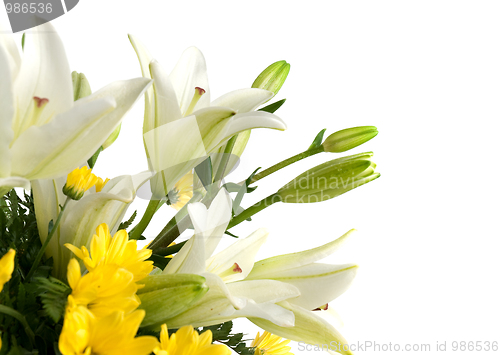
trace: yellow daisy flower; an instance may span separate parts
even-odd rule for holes
[[[145,261],[151,256],[152,252],[150,249],[146,249],[138,250],[136,240],[128,240],[128,233],[124,230],[120,230],[111,238],[108,226],[104,223],[97,227],[96,232],[91,241],[90,248],[90,254],[86,247],[82,246],[80,249],[68,243],[64,245],[73,252],[76,256],[82,260],[89,271],[96,269],[99,265],[113,265],[125,269],[134,275],[134,281],[136,282],[146,277],[153,269],[153,261]]]
[[[259,332],[256,337],[251,344],[251,347],[255,347],[255,355],[267,354],[268,355],[294,355],[290,351],[292,347],[286,346],[291,340],[284,340],[280,337],[265,331],[261,337]]]
[[[163,324],[161,328],[160,339],[160,345],[153,350],[156,355],[230,355],[231,353],[230,349],[226,346],[221,344],[212,344],[212,332],[209,330],[200,335],[192,326],[185,326],[180,329],[169,337],[167,325]]]
[[[136,334],[141,322],[145,315],[144,310],[138,310],[126,315],[120,311],[114,312],[103,318],[98,318],[91,312],[86,307],[70,304],[67,309],[61,334],[59,338],[59,349],[63,355],[90,355],[94,354],[105,355],[149,355],[158,345],[158,340],[152,336],[143,336],[135,338]]]
[[[79,262],[75,259],[71,259],[68,265],[68,281],[72,291],[71,295],[68,298],[68,302],[88,307],[96,317],[104,317],[115,311],[122,311],[127,314],[135,310],[140,304],[140,299],[136,294],[138,286],[134,281],[134,276],[131,272],[113,265],[104,265],[88,273],[82,277]]]
[[[84,167],[75,169],[67,175],[67,180],[63,188],[63,193],[67,196],[75,200],[78,200],[82,198],[85,192],[95,185],[98,181],[98,178],[90,171],[92,170],[85,166]]]
[[[3,289],[4,284],[8,282],[11,278],[14,268],[15,263],[14,260],[15,254],[15,250],[11,249],[0,259],[0,293]]]
[[[188,173],[177,182],[172,190],[168,192],[168,204],[176,210],[180,210],[193,196],[193,172],[191,171]]]

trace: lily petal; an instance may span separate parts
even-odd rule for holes
[[[307,265],[322,259],[330,255],[340,248],[341,246],[351,234],[355,232],[354,228],[342,236],[331,242],[319,247],[300,252],[281,255],[265,259],[257,262],[251,272],[246,279],[261,279],[272,278],[275,273]]]
[[[212,151],[237,133],[251,129],[260,128],[268,128],[280,130],[286,130],[286,125],[282,119],[275,115],[264,111],[256,111],[246,113],[236,114],[228,123],[224,125],[224,130],[220,131],[219,135],[211,140],[204,141],[208,151]]]
[[[184,273],[202,274],[205,270],[205,257],[204,238],[200,235],[195,235],[187,241],[187,242],[175,256],[167,265],[163,271],[163,274]]]
[[[143,77],[147,78],[152,79],[149,67],[149,65],[153,58],[147,49],[138,38],[134,36],[129,34],[128,36],[131,43],[137,55],[140,64]],[[155,100],[154,91],[153,87],[149,87],[145,93],[145,108],[143,128],[143,134],[151,130],[155,127],[154,123],[155,119]]]
[[[212,202],[208,211],[206,228],[204,234],[206,238],[205,249],[207,258],[212,255],[219,243],[227,227],[231,218],[232,201],[228,193],[225,189],[220,189],[220,190]]]
[[[191,221],[193,225],[195,234],[201,234],[208,228],[206,227],[208,220],[208,210],[203,203],[198,202],[194,203],[188,205],[188,212],[190,216]]]
[[[17,139],[11,149],[13,160],[12,171],[14,175],[24,176],[29,179],[41,179],[66,174],[72,169],[84,163],[100,146],[114,130],[137,99],[151,83],[150,79],[139,78],[126,81],[118,81],[111,84],[91,95],[77,101],[71,110],[57,116],[49,123],[40,127],[32,126]]]
[[[289,300],[290,303],[311,310],[315,309],[325,304],[330,302],[345,292],[350,286],[357,272],[357,265],[352,264],[340,265],[323,264],[316,263],[280,272],[273,275],[272,279],[288,283],[295,286],[300,290],[301,296],[293,300]]]
[[[255,317],[259,319],[267,321],[276,326],[285,327],[293,327],[295,323],[295,317],[293,313],[286,309],[276,304],[272,303],[257,303],[252,300],[249,300],[245,308],[238,310],[234,312],[233,317],[245,317],[250,319]]]
[[[64,185],[66,181],[66,177],[62,176],[54,180],[50,179],[34,180],[31,183],[38,230],[41,242],[44,243],[48,235],[49,221],[56,221],[61,207],[66,199],[66,197],[62,191]],[[58,244],[60,228],[54,232],[56,233],[49,243],[46,252],[46,257],[53,257],[55,261],[60,257],[59,242]]]
[[[149,166],[158,174],[153,177],[150,182],[152,191],[156,199],[164,198],[167,194],[175,185],[175,183],[204,159],[207,155],[201,134],[199,130],[197,120],[195,116],[189,116],[169,123],[156,128],[144,134],[143,137],[146,149],[150,155]],[[178,133],[183,131],[183,135]]]
[[[266,229],[262,228],[245,238],[238,240],[211,258],[207,260],[207,269],[214,273],[218,273],[229,269],[236,263],[242,271],[241,273],[236,273],[222,278],[226,282],[231,282],[244,279],[250,272],[254,264],[256,254],[266,240],[269,233]]]
[[[18,73],[21,64],[21,60],[18,49],[15,42],[13,37],[7,27],[0,23],[0,47],[4,49],[8,56],[7,59],[10,69],[12,73],[12,79],[15,79]]]
[[[155,80],[153,86],[155,94],[155,103],[156,113],[154,127],[158,127],[164,124],[166,124],[179,119],[182,117],[175,91],[169,79],[167,74],[161,66],[155,59],[150,64],[151,77]]]
[[[25,189],[29,189],[30,187],[30,181],[24,178],[20,177],[9,177],[5,178],[0,178],[0,197],[3,196],[14,187],[21,187]]]
[[[301,294],[298,288],[290,284],[273,280],[261,280],[247,281],[234,282],[226,285],[233,296],[249,298],[253,300],[257,303],[275,303],[299,297]]]
[[[352,353],[349,349],[348,344],[344,337],[330,324],[326,321],[312,312],[298,306],[289,304],[285,301],[278,304],[282,307],[293,312],[295,316],[295,325],[292,327],[285,327],[279,326],[267,320],[260,318],[250,318],[248,319],[261,328],[281,337],[299,342],[301,341],[310,344],[327,344],[330,346],[329,350],[337,352],[344,355],[351,355]]]
[[[169,77],[174,87],[181,111],[184,115],[190,104],[195,93],[195,88],[199,87],[205,90],[205,94],[200,99],[194,109],[199,109],[209,106],[210,100],[210,95],[206,65],[205,59],[200,50],[195,47],[190,47],[184,51],[171,73]]]
[[[263,89],[253,88],[244,88],[246,89],[241,89],[230,92],[218,98],[211,103],[211,106],[218,106],[229,107],[238,112],[238,113],[242,113],[249,112],[254,110],[262,104],[272,98],[275,95],[271,92]]]
[[[17,97],[18,112],[13,123],[15,138],[31,126],[37,126],[47,123],[57,114],[68,111],[73,105],[73,88],[70,69],[62,41],[50,22],[33,28],[33,34],[27,34],[20,71],[15,81],[14,89]],[[33,97],[45,98],[49,100],[39,116],[33,115],[32,111],[35,105]]]
[[[2,44],[0,47],[0,76],[2,79],[0,83],[0,155],[0,178],[5,178],[10,176],[11,170],[11,155],[9,149],[9,147],[14,137],[14,133],[12,129],[12,121],[15,113],[13,92],[12,89],[12,74],[11,64],[9,64],[9,55]],[[11,36],[0,35],[0,39],[6,37],[10,38]]]

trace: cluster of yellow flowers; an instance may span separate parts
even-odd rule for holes
[[[148,354],[159,344],[155,337],[147,336],[135,338],[139,326],[145,315],[144,310],[136,310],[141,302],[135,292],[142,286],[136,283],[152,272],[153,266],[151,261],[145,261],[151,254],[151,250],[137,250],[136,240],[129,240],[126,231],[120,230],[112,238],[107,224],[101,224],[92,239],[89,252],[85,246],[78,248],[69,244],[65,245],[81,260],[89,272],[82,276],[79,262],[73,258],[68,265],[68,281],[72,291],[68,298],[68,302],[62,331],[59,341],[59,348],[62,354],[76,354],[111,353]]]
[[[145,315],[145,310],[137,310],[140,300],[136,293],[138,289],[144,286],[136,282],[145,278],[153,269],[153,262],[147,260],[151,255],[151,250],[147,249],[138,250],[136,241],[128,239],[126,230],[120,230],[112,238],[107,224],[101,224],[92,239],[89,250],[84,246],[78,248],[70,244],[65,245],[82,261],[88,272],[82,276],[80,264],[74,257],[68,265],[68,281],[72,291],[69,296],[61,335],[59,341],[59,349],[63,355],[117,354],[146,355],[154,351],[157,355],[192,354],[210,353],[221,355],[230,355],[230,350],[224,345],[211,345],[212,335],[209,330],[200,336],[191,326],[183,327],[169,338],[166,325],[162,326],[160,342],[153,336],[136,336],[139,327]]]

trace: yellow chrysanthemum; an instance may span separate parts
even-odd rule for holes
[[[67,180],[63,188],[63,193],[67,196],[75,200],[81,199],[86,191],[88,190],[98,182],[98,178],[91,172],[92,170],[85,166],[84,167],[75,169],[67,175]]]
[[[114,265],[104,265],[86,274],[82,278],[79,262],[75,259],[71,259],[68,265],[68,273],[67,275],[69,284],[72,289],[71,298],[71,302],[78,305],[86,306],[97,317],[104,317],[115,311],[122,311],[127,314],[135,310],[140,304],[140,299],[136,294],[138,286],[134,281],[134,275],[127,270]]]
[[[290,351],[292,348],[286,345],[291,341],[289,340],[284,340],[280,337],[265,331],[261,337],[259,332],[256,337],[251,344],[251,347],[255,347],[255,355],[267,354],[268,355],[294,355]]]
[[[193,197],[193,173],[194,172],[190,171],[176,183],[174,187],[168,194],[168,202],[174,209],[179,210]]]
[[[103,178],[97,177],[97,181],[95,185],[96,189],[96,192],[101,192],[103,187],[108,183],[110,179],[108,178],[106,178],[106,180],[101,179]]]
[[[220,344],[212,344],[212,332],[209,330],[200,335],[192,326],[185,326],[180,329],[169,337],[167,327],[164,323],[161,328],[160,339],[160,345],[153,351],[157,355],[230,355],[231,352],[227,346]]]
[[[152,251],[148,249],[137,250],[137,244],[136,240],[128,240],[128,233],[124,230],[119,230],[112,238],[107,225],[103,223],[96,228],[96,233],[91,240],[90,251],[83,245],[80,249],[70,244],[64,245],[73,252],[78,258],[82,259],[88,270],[91,271],[101,265],[113,265],[127,270],[133,274],[135,283],[149,275],[153,268],[153,261],[144,261],[151,256]]]
[[[138,329],[141,322],[145,315],[144,310],[138,310],[127,315],[120,311],[112,313],[104,318],[98,318],[93,314],[86,307],[70,304],[67,309],[61,334],[59,338],[59,349],[63,355],[90,355],[94,354],[105,355],[148,355],[158,346],[158,342],[156,338],[151,336],[143,336],[135,338]]]
[[[14,264],[15,250],[11,249],[0,259],[0,293],[3,289],[4,284],[8,282],[11,278],[14,268],[15,262]]]

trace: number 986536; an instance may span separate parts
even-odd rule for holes
[[[45,3],[6,3],[5,6],[7,13],[13,13],[17,14],[22,13],[26,14],[29,13],[33,14],[36,13],[42,14],[43,13],[52,13],[52,3],[43,4]]]

